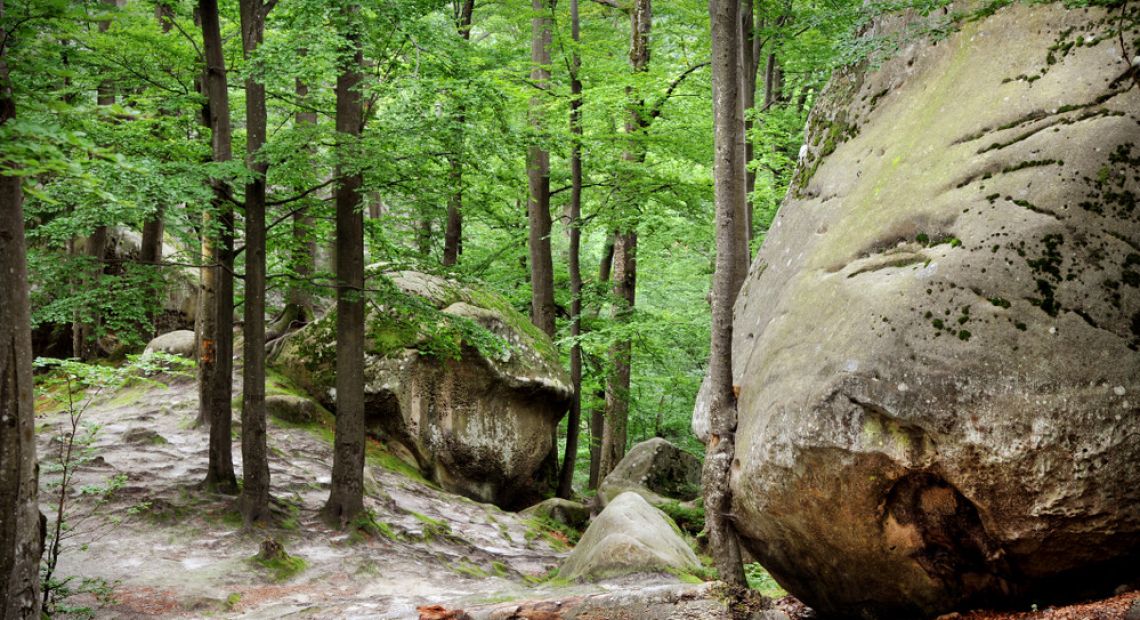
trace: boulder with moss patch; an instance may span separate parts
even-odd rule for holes
[[[528,505],[549,491],[553,481],[549,469],[552,432],[568,406],[572,388],[551,340],[500,297],[482,289],[433,275],[410,271],[386,271],[375,265],[368,270],[370,292],[367,297],[365,376],[366,422],[370,432],[402,447],[423,473],[447,490],[512,509]],[[335,312],[331,312],[288,337],[274,359],[282,371],[322,403],[335,411]]]
[[[1016,3],[959,24],[939,42],[910,39],[878,69],[856,67],[837,73],[810,118],[807,145],[791,189],[735,303],[733,382],[739,387],[737,444],[732,479],[734,521],[744,543],[787,590],[828,616],[869,618],[928,617],[978,602],[1070,595],[1087,586],[1111,588],[1140,566],[1140,274],[1140,88],[1116,78],[1129,70],[1112,29],[1124,22],[1129,42],[1139,36],[1140,8],[1129,9],[1124,21],[1102,9]],[[939,12],[882,19],[870,31],[880,36],[924,31],[913,20],[945,18]]]
[[[158,336],[151,340],[146,347],[144,353],[157,352],[194,359],[196,354],[196,336],[193,330],[175,330]]]
[[[662,438],[652,438],[633,446],[613,470],[607,475],[599,486],[597,497],[602,507],[622,493],[633,490],[655,506],[674,500],[688,501],[696,498],[700,495],[701,464],[698,458]]]
[[[627,492],[618,496],[593,520],[573,551],[560,568],[558,577],[570,580],[596,580],[634,573],[691,573],[700,570],[700,562],[667,515],[652,506],[637,493]]]

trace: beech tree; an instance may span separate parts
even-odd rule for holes
[[[0,276],[0,620],[39,620],[41,606],[39,567],[41,553],[40,518],[37,495],[37,464],[34,432],[35,422],[32,369],[32,349],[27,280],[22,182],[13,162],[0,158]],[[16,118],[16,108],[7,58],[8,42],[0,46],[0,131]],[[4,17],[5,2],[0,0],[0,24]],[[16,34],[2,31],[5,38]]]
[[[201,234],[201,284],[199,293],[198,330],[199,422],[209,423],[209,461],[205,486],[209,490],[232,494],[238,491],[232,456],[232,408],[234,272],[234,220],[233,205],[227,197],[228,190],[223,181],[215,179],[213,209],[205,211]],[[222,163],[232,160],[231,127],[226,69],[221,35],[217,0],[199,0],[198,6],[201,23],[206,70],[206,89],[209,113],[213,162]]]
[[[710,0],[714,113],[714,179],[716,215],[716,267],[713,280],[711,341],[709,367],[711,399],[710,410],[710,430],[702,476],[706,522],[711,552],[720,579],[731,586],[739,588],[746,585],[739,545],[731,518],[730,472],[735,453],[736,403],[732,377],[733,306],[738,288],[736,270],[739,239],[737,217],[741,212],[744,180],[737,153],[742,147],[743,121],[741,117],[739,45],[740,36],[738,0]]]
[[[606,409],[598,477],[601,481],[611,472],[625,455],[627,440],[632,364],[632,340],[627,335],[612,345],[610,352],[611,373],[606,380]],[[635,306],[637,274],[637,247],[638,239],[636,215],[628,214],[615,235],[613,265],[613,298],[612,317],[615,322],[627,322]],[[637,74],[647,71],[650,56],[650,34],[652,27],[652,8],[650,0],[635,0],[629,10],[631,37],[629,56],[631,73]],[[650,126],[651,118],[644,109],[644,101],[631,85],[626,92],[629,101],[625,125],[628,145],[622,155],[623,160],[637,164],[645,161],[645,147],[639,136]],[[631,200],[627,198],[625,208],[631,211],[636,209],[637,197]]]
[[[269,474],[266,434],[265,373],[266,208],[266,174],[268,167],[260,150],[265,145],[267,119],[265,87],[254,71],[250,71],[245,81],[247,148],[246,164],[252,174],[245,188],[245,271],[242,438],[243,481],[241,507],[246,525],[268,518]],[[267,5],[261,0],[241,0],[240,7],[244,58],[249,62],[263,41],[265,19],[272,4]]]
[[[336,255],[336,422],[331,489],[329,498],[323,510],[326,519],[343,527],[363,512],[363,470],[365,461],[364,394],[364,242],[362,196],[363,177],[353,156],[359,149],[358,140],[363,129],[362,78],[363,56],[358,23],[358,6],[349,6],[341,12],[346,52],[336,84],[337,184],[335,189],[337,250]]]
[[[569,214],[569,244],[568,264],[571,292],[571,316],[570,335],[573,340],[570,353],[570,367],[571,381],[574,391],[568,415],[566,445],[557,492],[558,496],[567,499],[573,495],[572,481],[576,462],[581,421],[582,357],[581,342],[582,282],[580,262],[581,240],[581,209],[582,175],[581,142],[583,131],[581,116],[582,83],[580,79],[581,62],[578,46],[581,42],[578,0],[570,0],[571,37],[574,45],[569,65],[571,95],[569,119],[569,128],[571,135],[570,168],[571,182]]]
[[[538,93],[530,99],[530,121],[534,134],[527,149],[529,257],[531,288],[531,321],[547,334],[553,336],[555,331],[555,315],[553,269],[550,234],[552,225],[550,213],[550,153],[541,143],[544,124],[542,108],[546,104]],[[531,81],[540,92],[548,88],[550,77],[551,16],[554,8],[554,0],[532,0]]]

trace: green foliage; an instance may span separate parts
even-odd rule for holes
[[[750,563],[744,565],[746,578],[750,588],[759,592],[764,596],[770,598],[782,598],[788,594],[763,567],[758,563]]]

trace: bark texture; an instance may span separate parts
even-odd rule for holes
[[[572,484],[578,449],[581,419],[582,350],[577,340],[581,333],[581,297],[582,283],[580,263],[581,232],[580,227],[582,181],[581,139],[583,132],[581,120],[581,103],[582,85],[579,75],[581,63],[577,48],[580,41],[580,25],[578,0],[570,0],[571,33],[575,46],[571,61],[571,74],[570,131],[572,135],[571,156],[571,193],[569,209],[569,254],[568,263],[571,291],[571,336],[574,341],[570,352],[571,380],[574,392],[568,418],[566,444],[557,492],[558,497],[569,499],[573,493]]]
[[[329,499],[323,511],[326,519],[343,527],[363,511],[363,474],[365,451],[364,396],[364,237],[361,187],[363,183],[362,175],[352,165],[363,123],[363,108],[359,85],[362,80],[363,57],[360,36],[355,24],[358,7],[346,9],[344,16],[350,25],[345,37],[353,58],[343,67],[336,84],[336,130],[338,135],[337,176],[340,180],[335,189],[337,250],[336,257],[337,303],[336,402],[336,424],[332,481]]]
[[[736,217],[741,213],[744,179],[739,161],[743,144],[740,136],[743,129],[740,99],[740,65],[738,61],[740,24],[738,0],[710,0],[714,113],[716,236],[716,264],[712,294],[712,329],[709,372],[711,393],[710,433],[702,475],[706,521],[711,553],[721,580],[736,588],[746,586],[738,539],[731,518],[731,494],[729,483],[734,452],[736,423],[736,404],[732,381],[732,323],[733,303],[738,289],[737,262],[739,237]]]
[[[631,376],[632,340],[626,337],[613,344],[610,351],[611,370],[606,383],[606,410],[599,464],[598,479],[602,480],[614,468],[626,452]],[[613,319],[618,322],[627,322],[635,307],[637,234],[636,212],[639,208],[639,199],[634,195],[625,198],[626,219],[616,236],[614,250]],[[652,27],[652,6],[650,0],[636,0],[630,9],[631,42],[629,56],[631,71],[636,74],[647,71],[650,58],[650,35]],[[645,147],[639,136],[648,128],[653,119],[643,113],[643,102],[633,88],[629,87],[626,92],[629,103],[625,128],[630,143],[622,155],[626,161],[640,164],[645,161]]]
[[[555,314],[553,280],[553,270],[550,235],[551,227],[550,204],[550,153],[537,142],[543,129],[542,107],[545,102],[537,96],[530,99],[530,122],[535,135],[532,139],[536,141],[528,147],[527,160],[528,188],[529,262],[532,291],[531,318],[533,323],[549,335],[553,336],[555,329]],[[553,0],[532,0],[532,41],[531,54],[532,66],[531,79],[534,86],[542,90],[547,89],[550,76],[551,16],[553,9]]]
[[[240,505],[245,525],[268,519],[270,478],[267,452],[266,429],[265,380],[266,349],[265,344],[266,236],[266,181],[267,163],[259,159],[259,151],[265,143],[267,119],[265,86],[257,80],[256,70],[245,79],[247,143],[246,165],[252,175],[245,188],[245,238],[246,257],[244,319],[242,434],[243,487]],[[244,55],[248,63],[262,42],[267,9],[261,0],[240,0],[241,27]]]
[[[31,335],[26,267],[26,253],[20,177],[0,174],[0,313],[0,617],[4,620],[38,620],[40,616],[39,562],[42,551],[37,493],[37,463],[35,450]],[[0,50],[0,126],[15,118],[16,113],[5,55]],[[0,170],[11,167],[7,162],[0,162]],[[0,18],[4,13],[4,1],[0,0]]]
[[[205,485],[207,489],[227,493],[237,493],[237,484],[233,466],[231,428],[232,424],[233,292],[233,237],[234,217],[232,204],[224,197],[221,182],[215,182],[215,197],[212,211],[203,216],[201,256],[202,263],[198,334],[199,420],[210,424],[209,461]],[[226,73],[222,45],[217,0],[199,0],[199,7],[206,62],[206,85],[214,162],[225,162],[232,159],[231,130]]]
[[[588,485],[588,489],[596,489],[599,484],[601,453],[605,422],[605,390],[603,389],[595,393],[596,404],[591,407],[590,426],[590,463]],[[602,257],[599,263],[598,278],[598,285],[603,288],[608,284],[612,269],[614,250],[614,234],[610,234],[607,238],[603,247]],[[593,312],[594,317],[599,312],[596,307]]]
[[[449,167],[449,181],[453,191],[449,198],[442,264],[448,267],[456,264],[462,251],[463,160],[464,140],[465,106],[460,102],[457,106],[455,117],[456,130],[453,136],[453,153],[448,157]],[[465,41],[469,41],[475,0],[463,0],[457,7],[458,11],[455,18],[458,35]]]

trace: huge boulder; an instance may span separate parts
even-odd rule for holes
[[[599,486],[597,497],[602,506],[626,491],[636,492],[654,505],[673,500],[689,501],[697,498],[700,494],[701,464],[698,458],[662,438],[653,438],[633,446],[613,470],[607,475]]]
[[[409,271],[387,271],[376,265],[370,268],[366,311],[365,378],[366,422],[369,432],[405,449],[406,456],[446,490],[509,508],[520,508],[534,502],[550,489],[551,434],[567,408],[573,389],[550,340],[498,295],[437,276]],[[288,337],[274,360],[284,373],[329,408],[335,410],[335,310]]]
[[[805,148],[789,194],[735,304],[733,377],[740,390],[736,459],[731,478],[735,523],[745,544],[786,589],[826,615],[869,618],[920,618],[971,604],[1069,595],[1085,587],[1113,587],[1140,572],[1140,257],[1140,94],[1113,30],[1119,22],[1130,27],[1121,40],[1136,41],[1137,8],[1124,20],[1095,8],[1016,4],[962,23],[940,41],[914,40],[914,14],[880,21],[871,32],[904,43],[877,71],[864,66],[837,73],[810,118]]]
[[[668,516],[652,506],[637,493],[627,492],[616,497],[591,523],[572,552],[560,568],[558,577],[570,580],[597,580],[632,573],[655,572],[687,573],[701,568],[699,561]]]

